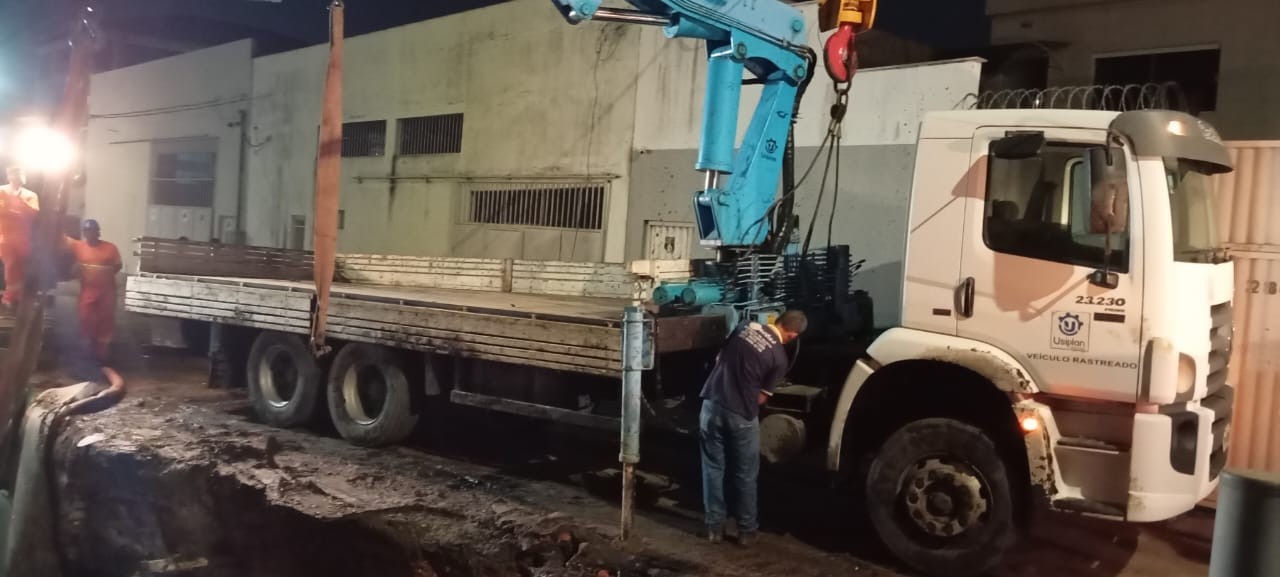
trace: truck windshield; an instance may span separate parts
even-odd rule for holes
[[[1175,260],[1180,262],[1215,263],[1225,259],[1216,230],[1212,191],[1209,173],[1196,162],[1187,159],[1165,158],[1165,164],[1171,210]]]

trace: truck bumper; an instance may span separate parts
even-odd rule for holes
[[[1217,486],[1221,470],[1225,466],[1230,434],[1232,389],[1225,386],[1222,391],[1202,401],[1161,407],[1158,413],[1140,413],[1135,416],[1131,461],[1129,497],[1126,516],[1129,521],[1138,522],[1161,521],[1184,513],[1211,494]]]

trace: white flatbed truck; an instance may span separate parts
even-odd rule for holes
[[[1232,264],[1216,243],[1208,178],[1230,169],[1227,153],[1212,127],[1186,114],[1161,111],[976,110],[927,114],[921,125],[903,261],[902,321],[862,347],[854,337],[804,345],[788,386],[766,408],[763,427],[789,427],[795,447],[770,447],[780,460],[803,448],[825,453],[826,468],[851,478],[864,493],[873,525],[888,548],[907,564],[929,575],[976,575],[996,564],[1040,499],[1055,509],[1143,523],[1188,512],[1214,489],[1227,452],[1233,395],[1226,377],[1231,341]],[[243,364],[259,418],[284,427],[302,424],[324,403],[341,435],[358,444],[394,443],[413,427],[416,397],[445,394],[451,401],[590,425],[616,423],[624,306],[662,281],[688,276],[691,265],[638,263],[639,274],[617,265],[340,256],[337,270],[355,283],[335,283],[328,332],[337,351],[317,361],[305,345],[310,309],[309,283],[200,273],[196,259],[180,259],[191,272],[176,274],[163,267],[129,276],[126,307],[133,312],[215,323],[236,332],[228,341],[252,346]],[[681,397],[693,408],[706,366],[728,329],[722,316],[686,315],[654,307],[658,314],[644,326],[658,369],[647,372],[645,396],[659,410]],[[458,270],[482,267],[469,289]]]

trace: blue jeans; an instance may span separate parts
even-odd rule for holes
[[[755,532],[759,527],[757,512],[757,481],[759,469],[759,451],[760,437],[758,419],[748,420],[728,410],[711,400],[703,400],[700,416],[700,441],[705,522],[709,530],[717,531],[722,529],[727,516],[725,493],[725,477],[728,470],[736,498],[734,511],[739,532]]]

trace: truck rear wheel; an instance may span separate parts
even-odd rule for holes
[[[247,360],[247,379],[250,399],[256,415],[263,422],[276,427],[289,428],[308,424],[314,419],[322,390],[322,372],[317,361],[300,336],[269,331],[263,331],[255,340]]]
[[[924,419],[907,424],[889,437],[870,466],[865,490],[869,515],[880,538],[897,558],[916,570],[933,576],[968,577],[985,573],[997,565],[1016,537],[1014,501],[1005,465],[995,444],[980,429],[952,419]]]
[[[360,343],[351,343],[342,348],[334,359],[328,382],[328,403],[333,424],[344,439],[359,446],[381,446],[398,443],[411,433],[418,420],[411,398],[412,392],[403,362],[393,351],[382,347]]]

